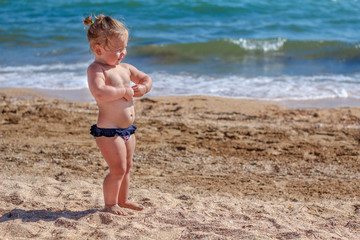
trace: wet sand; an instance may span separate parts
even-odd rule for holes
[[[292,109],[270,102],[201,96],[140,98],[136,100],[137,147],[132,172],[131,199],[144,205],[146,209],[140,212],[127,210],[128,216],[116,216],[103,211],[102,180],[109,170],[89,132],[89,127],[96,122],[97,108],[93,102],[74,102],[44,97],[43,93],[24,89],[0,90],[0,162],[1,166],[0,205],[0,239],[274,239],[360,239],[360,107],[306,109]]]

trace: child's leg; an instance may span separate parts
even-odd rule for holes
[[[110,172],[104,180],[103,187],[104,196],[105,204],[105,210],[112,213],[120,215],[126,215],[117,204],[120,187],[125,175],[126,170],[127,166],[126,153],[126,147],[124,142],[121,137],[116,136],[111,138],[107,137],[97,137],[96,142],[103,156],[109,167]]]
[[[138,204],[132,203],[128,201],[129,190],[130,182],[130,170],[133,164],[133,157],[136,144],[136,138],[134,133],[126,143],[127,157],[127,165],[124,178],[123,179],[120,188],[118,199],[118,204],[122,207],[128,208],[136,210],[142,210],[145,208],[144,207]]]

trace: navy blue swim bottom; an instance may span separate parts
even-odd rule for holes
[[[136,127],[137,126],[132,125],[129,127],[125,129],[117,128],[98,128],[96,124],[94,125],[92,125],[90,129],[90,134],[94,136],[95,138],[98,137],[104,136],[106,137],[110,137],[119,136],[123,138],[126,143],[130,138],[131,135],[135,133]]]

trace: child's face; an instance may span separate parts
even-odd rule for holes
[[[127,53],[126,49],[127,45],[127,40],[125,43],[123,40],[113,37],[115,38],[110,39],[107,46],[105,47],[101,47],[101,55],[99,56],[102,60],[106,64],[114,66],[119,64],[125,57]]]

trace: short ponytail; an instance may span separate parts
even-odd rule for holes
[[[84,24],[90,27],[90,26],[95,22],[93,21],[91,16],[87,16],[83,21]]]

